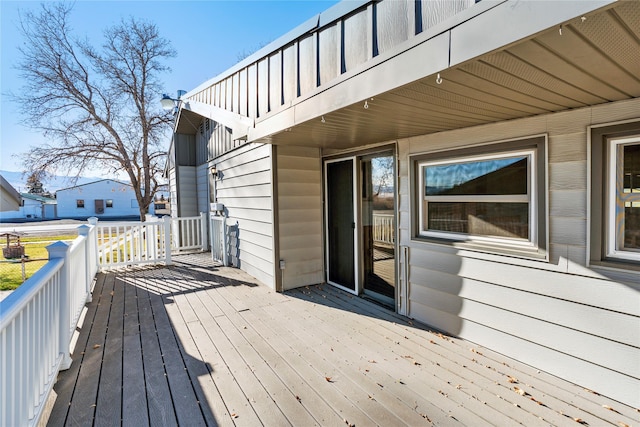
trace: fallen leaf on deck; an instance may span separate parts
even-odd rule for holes
[[[436,344],[435,341],[431,340],[428,341],[432,344]]]
[[[514,377],[510,376],[508,376],[508,382],[511,383],[518,383],[518,379]]]
[[[606,405],[602,405],[603,408],[614,412],[619,413],[619,412],[610,406],[605,404]]]
[[[96,343],[93,347],[93,349],[97,349],[101,347],[101,345],[97,344]]]
[[[295,398],[296,396],[297,401],[301,402],[301,398],[300,397],[296,395]]]
[[[541,402],[532,397],[529,399],[531,400],[538,404],[538,405],[545,406],[547,405],[545,405]]]
[[[234,418],[238,418],[238,415],[235,413],[234,413],[230,415],[232,416],[230,417]]]
[[[519,395],[524,396],[528,394],[527,392],[523,390],[518,387],[514,387],[514,391],[519,394]]]
[[[378,363],[374,360],[368,360],[369,363]]]
[[[331,378],[332,377],[325,377],[325,379],[326,381],[331,383],[332,382],[333,382]]]
[[[418,361],[413,361],[413,365],[419,366],[422,364],[418,362],[416,362]]]
[[[621,427],[630,427],[629,425],[622,422],[618,422],[618,425]]]
[[[585,421],[580,418],[573,418],[575,422],[582,424],[588,424]]]

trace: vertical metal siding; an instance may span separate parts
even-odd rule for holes
[[[375,27],[377,31],[378,53],[382,53],[391,49],[400,43],[406,41],[409,36],[409,2],[401,0],[386,0],[374,5],[377,9]],[[415,11],[411,10],[412,14]]]
[[[282,52],[282,65],[283,99],[284,103],[288,103],[294,100],[297,96],[298,79],[297,74],[297,65],[298,61],[297,54],[297,44],[293,44],[285,47]]]
[[[248,98],[249,94],[248,87],[248,69],[244,69],[239,71],[238,75],[239,83],[239,104],[238,113],[244,116],[248,116]]]
[[[369,31],[370,25],[368,21],[368,14],[366,9],[343,20],[343,32],[342,36],[343,50],[343,72],[349,71],[368,60],[371,56],[367,49],[368,41],[371,36]]]
[[[282,102],[282,71],[281,52],[277,51],[269,56],[268,60],[269,88],[269,111],[275,111],[281,108]]]
[[[320,76],[319,83],[321,85],[334,79],[339,75],[340,69],[339,43],[338,38],[338,24],[334,24],[319,31],[318,50],[319,50],[318,59],[319,63],[318,67]]]
[[[299,80],[299,90],[301,96],[312,91],[317,86],[316,67],[316,58],[314,44],[315,34],[311,34],[300,39],[298,43],[298,58]]]
[[[474,5],[474,0],[385,0],[366,4],[328,23],[315,31],[301,35],[242,68],[235,69],[192,97],[202,102],[206,102],[235,113],[255,119],[286,107],[299,96],[307,94],[337,78],[340,74],[352,71],[375,56],[389,51],[418,33]]]
[[[253,64],[248,67],[248,72],[247,101],[248,105],[247,116],[250,117],[258,117],[258,75],[257,64]]]
[[[269,63],[268,58],[264,58],[257,63],[257,94],[258,100],[256,118],[261,117],[267,114],[269,110]]]

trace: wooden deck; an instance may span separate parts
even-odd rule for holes
[[[270,426],[334,426],[514,425],[537,426],[560,425],[638,425],[640,415],[636,410],[465,341],[439,334],[370,302],[327,286],[312,286],[278,295],[239,270],[216,266],[204,255],[176,257],[173,267],[100,274],[78,340],[71,368],[61,374],[55,388],[57,397],[48,425],[197,426],[201,425]]]

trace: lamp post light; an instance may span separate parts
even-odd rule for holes
[[[165,111],[169,111],[175,108],[177,111],[182,101],[181,97],[187,92],[183,90],[177,90],[177,98],[172,98],[167,94],[163,94],[161,100],[160,100],[162,107]]]

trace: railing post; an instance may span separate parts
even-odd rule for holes
[[[98,229],[97,227],[99,219],[96,217],[89,217],[88,219],[88,223],[95,228],[96,231],[94,237],[93,241],[93,245],[95,250],[95,270],[98,271],[100,267],[100,257],[99,246],[98,235],[97,231]]]
[[[222,235],[223,259],[223,263],[224,267],[229,265],[228,246],[227,225],[227,220],[226,216],[223,216],[222,225]]]
[[[88,303],[92,301],[91,288],[92,277],[91,277],[93,269],[92,267],[91,252],[91,248],[90,235],[91,227],[87,225],[82,225],[78,227],[78,235],[85,237],[84,248],[85,259],[84,260],[86,277],[85,278],[85,282],[86,302]]]
[[[165,265],[171,265],[172,261],[171,260],[171,224],[172,222],[170,217],[165,216],[162,218],[162,222],[164,230],[164,239],[165,261]]]
[[[49,254],[49,260],[58,259],[63,259],[63,265],[60,274],[60,311],[59,315],[60,323],[58,326],[59,330],[59,351],[62,355],[61,370],[67,370],[71,365],[71,360],[69,348],[71,339],[70,332],[71,315],[70,298],[70,266],[69,257],[70,245],[62,241],[58,241],[47,246],[46,248]]]
[[[208,227],[207,215],[204,211],[200,213],[201,235],[201,249],[203,252],[207,251],[208,247],[207,231]]]
[[[153,243],[155,240],[155,226],[149,224],[153,220],[153,216],[149,214],[145,214],[145,221],[141,225],[141,230],[144,229],[144,235],[146,250],[146,262],[155,261],[157,257],[156,252],[154,249]]]

